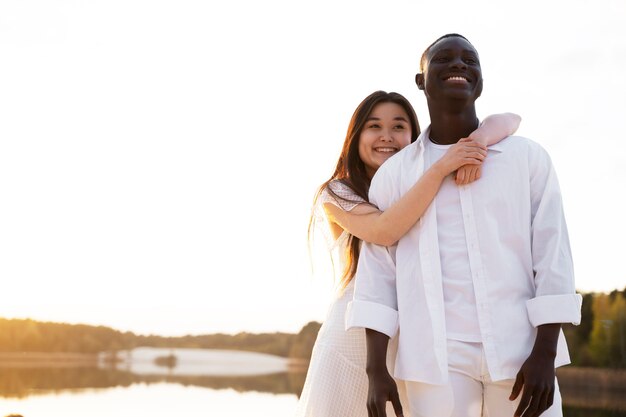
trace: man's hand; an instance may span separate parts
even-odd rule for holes
[[[372,373],[368,373],[369,385],[367,404],[368,417],[387,417],[386,410],[387,401],[391,401],[397,417],[403,417],[402,409],[396,384],[394,380],[386,369]]]
[[[538,417],[553,404],[555,389],[555,371],[554,362],[556,354],[556,346],[561,324],[546,324],[539,327],[536,341],[533,350],[518,372],[509,400],[513,401],[522,393],[521,399],[513,417]]]
[[[387,417],[386,410],[387,401],[391,401],[397,417],[403,417],[401,405],[396,384],[394,380],[389,373],[386,364],[387,348],[389,337],[384,334],[372,329],[366,329],[367,360],[366,367],[366,372],[368,376],[369,384],[367,404],[368,417]]]

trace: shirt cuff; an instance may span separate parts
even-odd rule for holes
[[[548,295],[536,297],[526,301],[526,304],[530,323],[535,327],[545,324],[558,323],[571,323],[575,325],[580,324],[581,316],[582,296],[579,294],[564,294],[562,295]]]
[[[346,321],[345,325],[347,330],[354,328],[366,328],[378,331],[392,338],[398,332],[398,312],[392,308],[382,304],[359,300],[354,300],[348,304],[346,315]]]

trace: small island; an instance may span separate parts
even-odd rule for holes
[[[178,361],[177,357],[173,354],[170,354],[166,356],[160,356],[154,359],[154,362],[156,365],[172,369],[176,367]]]

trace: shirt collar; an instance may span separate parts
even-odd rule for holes
[[[495,144],[489,146],[488,149],[490,151],[501,152],[505,151],[504,150],[502,143],[502,139],[501,141]]]
[[[430,129],[430,124],[426,129],[422,131],[416,140],[418,150],[419,149],[423,149],[425,141],[428,140]]]
[[[429,135],[431,126],[430,125],[423,131],[422,131],[418,138],[416,139],[418,149],[422,149],[424,148],[424,144],[426,140],[429,140]],[[489,146],[488,149],[491,151],[499,152],[503,152],[504,150],[503,146],[502,145],[502,139],[501,141],[495,144]]]

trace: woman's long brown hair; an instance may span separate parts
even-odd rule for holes
[[[364,200],[369,202],[368,195],[371,180],[367,175],[365,166],[359,155],[359,139],[365,123],[376,105],[383,103],[394,103],[400,105],[408,115],[411,127],[411,142],[415,141],[420,133],[419,124],[414,109],[407,99],[400,94],[394,92],[376,91],[367,97],[360,103],[351,117],[343,147],[334,172],[331,177],[320,186],[313,201],[313,207],[315,207],[322,192],[326,189],[334,199],[350,202],[354,202],[336,194],[329,185],[333,181],[337,180],[349,187],[353,192]],[[360,251],[360,239],[349,233],[348,243],[345,256],[346,260],[345,267],[340,280],[340,287],[345,288],[355,275]],[[315,217],[313,213],[309,220],[308,235],[310,241],[315,225]]]

